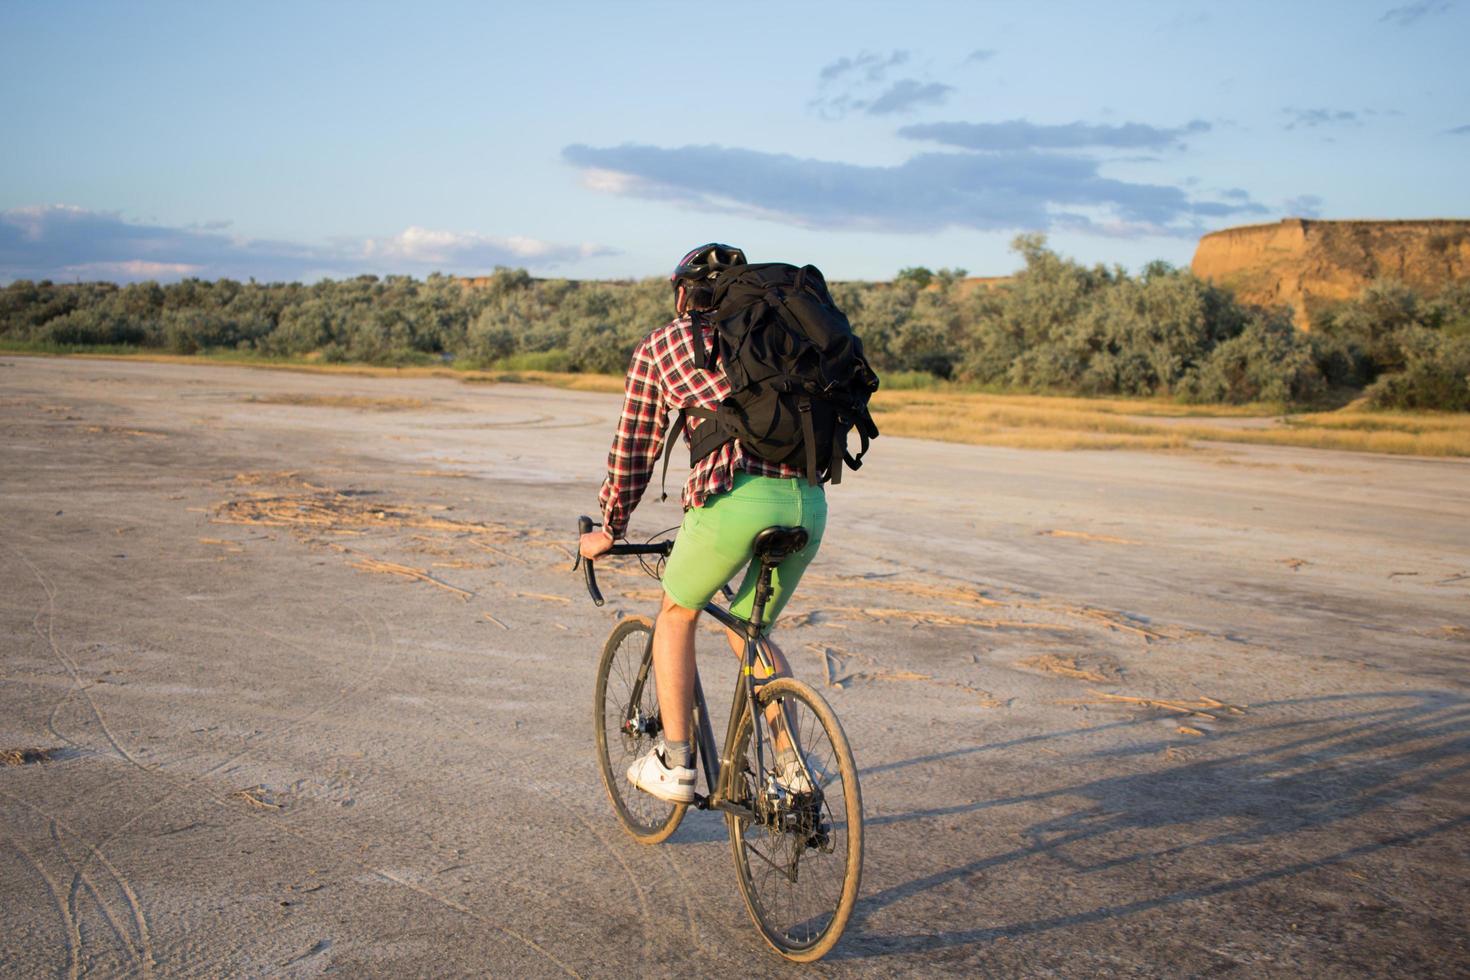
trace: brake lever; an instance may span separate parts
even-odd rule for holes
[[[580,566],[584,573],[584,582],[595,605],[599,607],[603,606],[605,601],[597,585],[593,560],[585,558],[580,553],[580,536],[590,532],[601,525],[592,521],[590,517],[582,516],[578,519],[579,535],[577,555],[574,561],[573,572]]]
[[[578,539],[574,557],[574,563],[571,570],[576,572],[580,567],[583,557],[580,550],[580,539],[581,535],[588,533],[598,526],[590,517],[584,516],[578,517]]]

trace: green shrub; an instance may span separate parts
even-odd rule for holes
[[[143,345],[148,339],[148,331],[144,324],[130,321],[124,316],[94,308],[77,309],[52,319],[32,332],[32,338],[42,342],[66,346],[107,345]]]
[[[1181,382],[1180,392],[1186,401],[1241,404],[1250,402],[1295,403],[1310,402],[1320,397],[1324,389],[1323,378],[1314,358],[1311,343],[1280,310],[1275,313],[1263,311],[1253,316],[1240,334],[1217,345],[1199,367],[1188,374]]]
[[[880,376],[881,388],[885,390],[917,390],[930,388],[936,386],[940,379],[933,374],[923,371],[894,371],[884,373]]]
[[[1447,336],[1442,332],[1413,326],[1403,331],[1399,342],[1405,363],[1402,370],[1381,376],[1367,390],[1368,403],[1374,408],[1470,411],[1470,334]]]
[[[493,366],[498,370],[519,371],[565,372],[571,369],[572,361],[568,351],[560,349],[554,349],[543,351],[533,351],[517,353],[496,362]]]
[[[830,285],[887,388],[898,389],[955,381],[989,390],[1026,390],[1093,395],[1175,396],[1194,401],[1302,403],[1366,388],[1375,405],[1443,407],[1463,405],[1463,338],[1470,337],[1470,281],[1427,298],[1393,281],[1374,283],[1357,298],[1318,315],[1311,335],[1296,333],[1284,312],[1246,308],[1230,294],[1164,262],[1151,263],[1136,277],[1117,267],[1085,266],[1053,252],[1041,235],[1021,235],[1012,243],[1024,266],[1006,286],[970,289],[960,268],[906,268],[890,283],[837,282]],[[257,356],[398,364],[454,362],[459,365],[520,370],[621,373],[638,341],[670,318],[673,296],[663,278],[617,283],[533,279],[525,270],[500,268],[473,287],[454,277],[364,276],[306,284],[187,280],[168,284],[58,283],[20,280],[0,289],[0,343],[40,350],[162,348],[182,353],[228,351]]]

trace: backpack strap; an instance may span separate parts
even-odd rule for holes
[[[708,346],[704,342],[703,334],[704,318],[700,311],[691,310],[689,314],[690,318],[690,335],[694,366],[701,370],[709,370],[714,357],[714,337]]]
[[[681,434],[688,434],[691,442],[691,465],[713,452],[726,442],[736,437],[725,432],[716,420],[720,413],[693,406],[680,409],[676,421],[666,434],[661,479],[661,492],[660,501],[666,501],[668,496],[666,491],[667,473],[671,456]],[[704,418],[707,423],[692,431],[688,425],[688,417]]]
[[[854,470],[860,469],[863,457],[869,449],[870,441],[867,431],[863,427],[857,426],[861,443],[859,451],[855,457],[847,452],[844,444],[843,451],[843,456],[848,466]]]
[[[849,428],[841,424],[834,425],[833,440],[828,468],[830,482],[835,485],[840,484],[844,459],[847,457],[846,448],[846,438]]]
[[[820,486],[820,477],[817,461],[816,436],[812,415],[811,396],[803,395],[799,399],[797,405],[801,420],[806,460],[807,475],[810,486]]]
[[[675,422],[665,434],[665,447],[663,455],[663,466],[661,478],[661,489],[660,502],[666,501],[668,497],[666,488],[667,474],[671,455],[680,435],[687,430],[687,410],[681,408]]]

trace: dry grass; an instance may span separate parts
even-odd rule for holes
[[[1069,700],[1057,702],[1063,704],[1127,704],[1169,712],[1189,717],[1196,717],[1213,721],[1229,715],[1241,715],[1245,713],[1244,707],[1223,702],[1210,697],[1200,696],[1192,700],[1176,699],[1169,700],[1107,693],[1101,693],[1094,698]]]
[[[0,750],[0,765],[9,767],[36,764],[48,761],[58,754],[60,750],[35,748],[14,748]]]
[[[543,602],[550,602],[562,604],[570,604],[572,600],[566,596],[544,593],[525,591],[518,591],[513,593],[516,597],[531,598]]]
[[[878,392],[872,403],[877,423],[885,434],[1015,448],[1063,450],[1087,449],[1186,450],[1206,441],[1444,457],[1470,456],[1470,415],[1443,413],[1369,413],[1354,406],[1338,411],[1284,417],[1264,411],[1269,406],[1186,406],[1155,400],[1113,400],[977,394],[947,391]],[[1261,429],[1209,424],[1211,418],[1230,419],[1270,415],[1275,422]],[[1148,417],[1200,419],[1192,422],[1149,422]]]
[[[1107,402],[1098,407],[1082,408],[1083,400],[917,391],[878,392],[871,405],[880,430],[891,435],[1028,449],[1122,449],[1177,450],[1189,448],[1190,439],[1175,430],[1120,416]]]
[[[336,490],[312,484],[291,471],[239,473],[234,482],[245,487],[272,486],[269,490],[251,489],[210,509],[212,523],[279,528],[312,546],[323,547],[345,556],[348,565],[364,572],[396,576],[428,584],[468,602],[476,593],[442,580],[431,568],[481,569],[496,564],[486,559],[470,562],[460,557],[455,546],[465,545],[526,565],[525,559],[488,543],[492,540],[511,547],[525,537],[537,538],[540,532],[523,530],[492,522],[464,521],[439,515],[448,508],[442,505],[379,501],[370,493]],[[449,559],[426,568],[372,556],[332,540],[348,534],[365,541],[414,531],[402,545],[409,550]],[[225,547],[232,553],[241,549],[225,539],[201,538],[201,542]]]
[[[257,492],[216,505],[212,514],[212,523],[278,527],[306,533],[349,532],[367,529],[417,529],[479,535],[504,533],[506,529],[489,524],[448,519],[431,514],[433,507],[400,503],[388,504],[372,500],[367,496],[344,493],[293,479],[294,474],[239,474],[235,481],[247,485],[257,485],[262,482],[282,482],[291,484],[290,488],[279,493]]]
[[[1372,428],[1375,419],[1361,419],[1361,412],[1334,418],[1335,412],[1287,419],[1279,427],[1255,430],[1214,428],[1195,425],[1180,427],[1177,431],[1195,440],[1283,446],[1401,455],[1441,457],[1470,457],[1470,425],[1434,425],[1435,416],[1425,413],[1426,425],[1417,431]]]
[[[807,648],[822,657],[824,685],[839,690],[866,683],[921,683],[956,690],[977,700],[982,707],[993,708],[1003,707],[1008,703],[990,692],[956,680],[941,678],[908,670],[884,667],[871,658],[864,655],[819,644],[808,644]],[[862,662],[868,669],[845,674],[850,661]]]
[[[897,608],[826,606],[820,611],[832,614],[846,614],[875,622],[896,623],[908,625],[912,628],[924,627],[974,627],[993,630],[1032,630],[1066,632],[1071,628],[1064,625],[1001,620],[957,615],[945,613]]]
[[[269,798],[269,792],[265,786],[255,786],[238,790],[230,795],[234,798],[239,799],[258,809],[277,810],[284,809],[283,804],[276,802]]]
[[[281,394],[251,395],[244,400],[250,403],[314,407],[325,407],[377,411],[402,411],[427,409],[431,403],[424,399],[403,397],[375,398],[351,395],[328,395],[283,393]]]
[[[1110,678],[1103,674],[1079,665],[1074,657],[1063,657],[1052,654],[1045,654],[1038,656],[1017,661],[1018,666],[1034,669],[1039,671],[1097,683],[1107,682]]]
[[[525,370],[517,371],[473,372],[457,375],[464,383],[479,384],[489,383],[536,384],[572,390],[608,393],[623,393],[625,381],[621,375],[578,374]]]
[[[463,602],[473,597],[473,593],[446,583],[429,574],[427,570],[361,555],[348,562],[348,566],[361,570],[374,573],[398,575],[427,583],[458,596]]]
[[[1342,411],[1282,416],[1283,406],[1270,404],[1226,405],[1188,405],[1162,398],[1095,398],[969,392],[955,385],[929,389],[878,391],[872,405],[880,430],[890,435],[1019,449],[1189,451],[1204,441],[1439,457],[1470,457],[1470,415],[1459,413],[1365,412],[1357,402]],[[169,363],[201,364],[367,377],[449,378],[469,383],[523,383],[602,393],[622,393],[622,376],[534,371],[464,371],[443,367],[392,367],[215,359],[178,355],[129,353],[127,359]],[[1270,418],[1276,423],[1263,429],[1209,424],[1211,419]],[[418,402],[414,399],[363,399],[368,402]],[[379,406],[343,404],[339,406],[391,410]],[[330,404],[323,400],[277,404]],[[117,354],[67,356],[117,358]]]
[[[1111,536],[1094,534],[1086,532],[1058,529],[1050,529],[1037,532],[1038,535],[1087,541],[1092,542],[1128,545],[1136,545],[1141,543],[1133,540]]]
[[[139,350],[97,352],[68,351],[64,353],[33,351],[4,351],[6,357],[63,357],[79,359],[123,360],[201,366],[210,366],[364,377],[434,377],[457,378],[463,373],[446,367],[412,365],[403,367],[292,361],[236,356],[181,355]]]
[[[1281,414],[1283,406],[1272,403],[1253,403],[1241,405],[1203,405],[1187,404],[1164,398],[1091,398],[1071,396],[985,393],[967,391],[958,385],[941,385],[932,389],[880,390],[875,397],[875,402],[902,404],[916,400],[965,401],[1002,407],[1012,410],[1033,409],[1050,415],[1057,412],[1173,418],[1222,418],[1257,417]]]
[[[138,438],[166,438],[165,433],[113,426],[103,426],[93,425],[84,427],[83,431],[93,434],[105,434]]]
[[[1393,432],[1413,434],[1455,433],[1470,434],[1470,413],[1416,412],[1370,412],[1357,407],[1356,403],[1338,411],[1300,415],[1289,418],[1288,423],[1292,425],[1341,430],[1373,432]]]
[[[855,588],[859,588],[901,593],[926,599],[962,605],[989,607],[1001,606],[1005,604],[984,594],[978,587],[967,585],[939,585],[917,582],[844,576],[832,576],[809,572],[802,579],[809,589],[814,585],[843,592]]]

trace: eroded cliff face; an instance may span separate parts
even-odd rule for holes
[[[1292,306],[1299,327],[1310,330],[1312,317],[1335,302],[1356,297],[1373,279],[1394,277],[1421,291],[1435,293],[1451,281],[1470,278],[1470,220],[1319,221],[1291,218],[1278,223],[1238,227],[1208,234],[1201,239],[1191,265],[1194,274],[1233,290],[1241,300],[1252,304]]]

